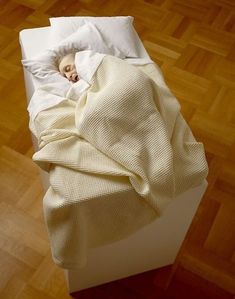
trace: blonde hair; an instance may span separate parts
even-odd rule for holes
[[[59,70],[59,68],[60,64],[63,59],[68,56],[73,55],[74,58],[76,53],[75,51],[71,52],[70,52],[64,55],[58,56],[56,59],[56,64]]]

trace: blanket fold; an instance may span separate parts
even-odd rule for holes
[[[57,264],[66,268],[77,268],[85,265],[87,250],[92,247],[108,244],[126,237],[159,217],[167,205],[178,195],[195,186],[201,184],[206,177],[208,170],[203,145],[195,140],[190,129],[180,113],[180,106],[165,84],[159,69],[153,64],[137,67],[111,56],[105,56],[93,78],[91,86],[75,101],[76,88],[66,94],[73,94],[73,99],[66,98],[55,106],[39,112],[35,118],[30,120],[30,128],[39,141],[39,150],[33,157],[34,161],[50,174],[50,186],[44,198],[44,212],[50,238],[53,257]],[[35,92],[34,97],[53,96],[53,86],[48,89],[44,88]]]
[[[195,141],[187,125],[179,116],[180,107],[177,101],[172,101],[170,106],[164,105],[158,87],[152,79],[140,70],[115,57],[106,57],[99,68],[90,88],[83,99],[77,104],[75,120],[79,135],[90,143],[97,149],[119,163],[131,173],[129,180],[136,192],[146,199],[156,211],[160,211],[166,203],[180,193],[199,183],[206,168],[206,163],[201,143]]]

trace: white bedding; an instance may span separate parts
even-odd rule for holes
[[[167,88],[159,68],[154,64],[145,52],[144,56],[132,59],[124,59],[128,63],[123,65],[123,70],[127,70],[129,74],[119,72],[119,78],[123,79],[121,74],[133,83],[131,73],[128,64],[137,64],[149,78],[146,82],[151,82],[155,88],[156,112],[150,97],[146,107],[151,107],[151,113],[156,114],[155,126],[150,121],[145,129],[146,133],[141,137],[138,132],[126,140],[122,138],[121,130],[127,128],[122,124],[134,122],[142,115],[142,104],[140,96],[135,93],[139,103],[137,108],[133,97],[126,97],[130,100],[125,103],[125,98],[120,98],[123,105],[118,123],[118,130],[113,127],[112,121],[108,127],[111,131],[106,132],[105,118],[112,109],[104,107],[102,111],[98,109],[99,121],[96,126],[95,119],[85,117],[90,115],[82,107],[92,107],[93,92],[91,88],[98,69],[106,55],[94,53],[94,51],[81,51],[76,56],[76,62],[77,70],[81,79],[77,83],[73,84],[66,80],[58,84],[44,83],[32,98],[29,107],[31,127],[40,144],[40,150],[35,154],[34,158],[42,168],[50,172],[52,188],[50,187],[44,200],[44,207],[52,244],[52,249],[55,262],[64,267],[78,267],[85,262],[86,250],[89,246],[106,244],[126,236],[155,219],[158,214],[173,197],[202,182],[207,174],[207,167],[202,144],[196,142],[179,112],[179,105]],[[118,137],[119,148],[110,150],[102,140],[112,139]],[[99,205],[96,199],[98,195],[106,201],[105,208],[108,213],[98,217],[97,212],[105,207]],[[131,191],[130,196],[124,200],[120,194],[127,190]],[[75,232],[81,234],[81,239],[72,238],[71,229]],[[128,95],[128,81],[122,81]],[[97,129],[99,134],[95,138],[91,137]],[[138,193],[146,199],[145,205]],[[126,220],[128,224],[127,228],[122,225]],[[115,107],[120,103],[117,96]],[[91,102],[87,106],[86,96]],[[115,217],[115,227],[111,228]],[[109,77],[112,77],[112,71],[109,71]],[[118,75],[113,82],[118,82]],[[79,203],[86,202],[85,207]],[[120,84],[118,91],[122,91]],[[84,151],[85,155],[78,155]],[[131,211],[135,209],[135,216]],[[131,146],[127,145],[133,140]],[[125,155],[129,150],[131,154]],[[147,130],[148,125],[152,130]],[[158,136],[155,141],[154,135]],[[148,150],[150,154],[145,155]]]

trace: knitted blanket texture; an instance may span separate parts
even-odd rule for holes
[[[75,84],[61,103],[40,112],[30,123],[30,128],[38,140],[39,149],[32,158],[43,169],[50,173],[50,186],[44,197],[43,206],[54,260],[58,265],[69,269],[85,266],[87,253],[90,248],[107,244],[123,239],[161,216],[167,206],[177,196],[189,189],[201,184],[207,175],[208,168],[202,143],[196,141],[189,127],[180,113],[180,105],[167,87],[158,67],[153,64],[137,67],[111,56],[106,56],[92,79],[92,85],[78,98]],[[58,96],[51,85],[36,91],[33,97]]]

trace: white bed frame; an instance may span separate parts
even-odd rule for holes
[[[89,250],[88,255],[88,262],[86,267],[74,271],[70,270],[65,270],[65,274],[67,279],[68,287],[70,293],[140,273],[168,265],[173,264],[177,255],[202,197],[207,187],[207,183],[205,180],[203,184],[186,192],[174,200],[167,208],[161,217],[124,240],[105,246]],[[28,29],[20,32],[20,41],[22,52],[22,57],[27,58],[32,57],[48,45],[48,38],[51,27],[44,27],[42,28]],[[33,93],[35,86],[32,76],[24,69],[26,91],[28,100],[29,101]],[[48,185],[48,174],[41,171],[43,184],[46,191]],[[34,140],[35,148],[36,144]]]

